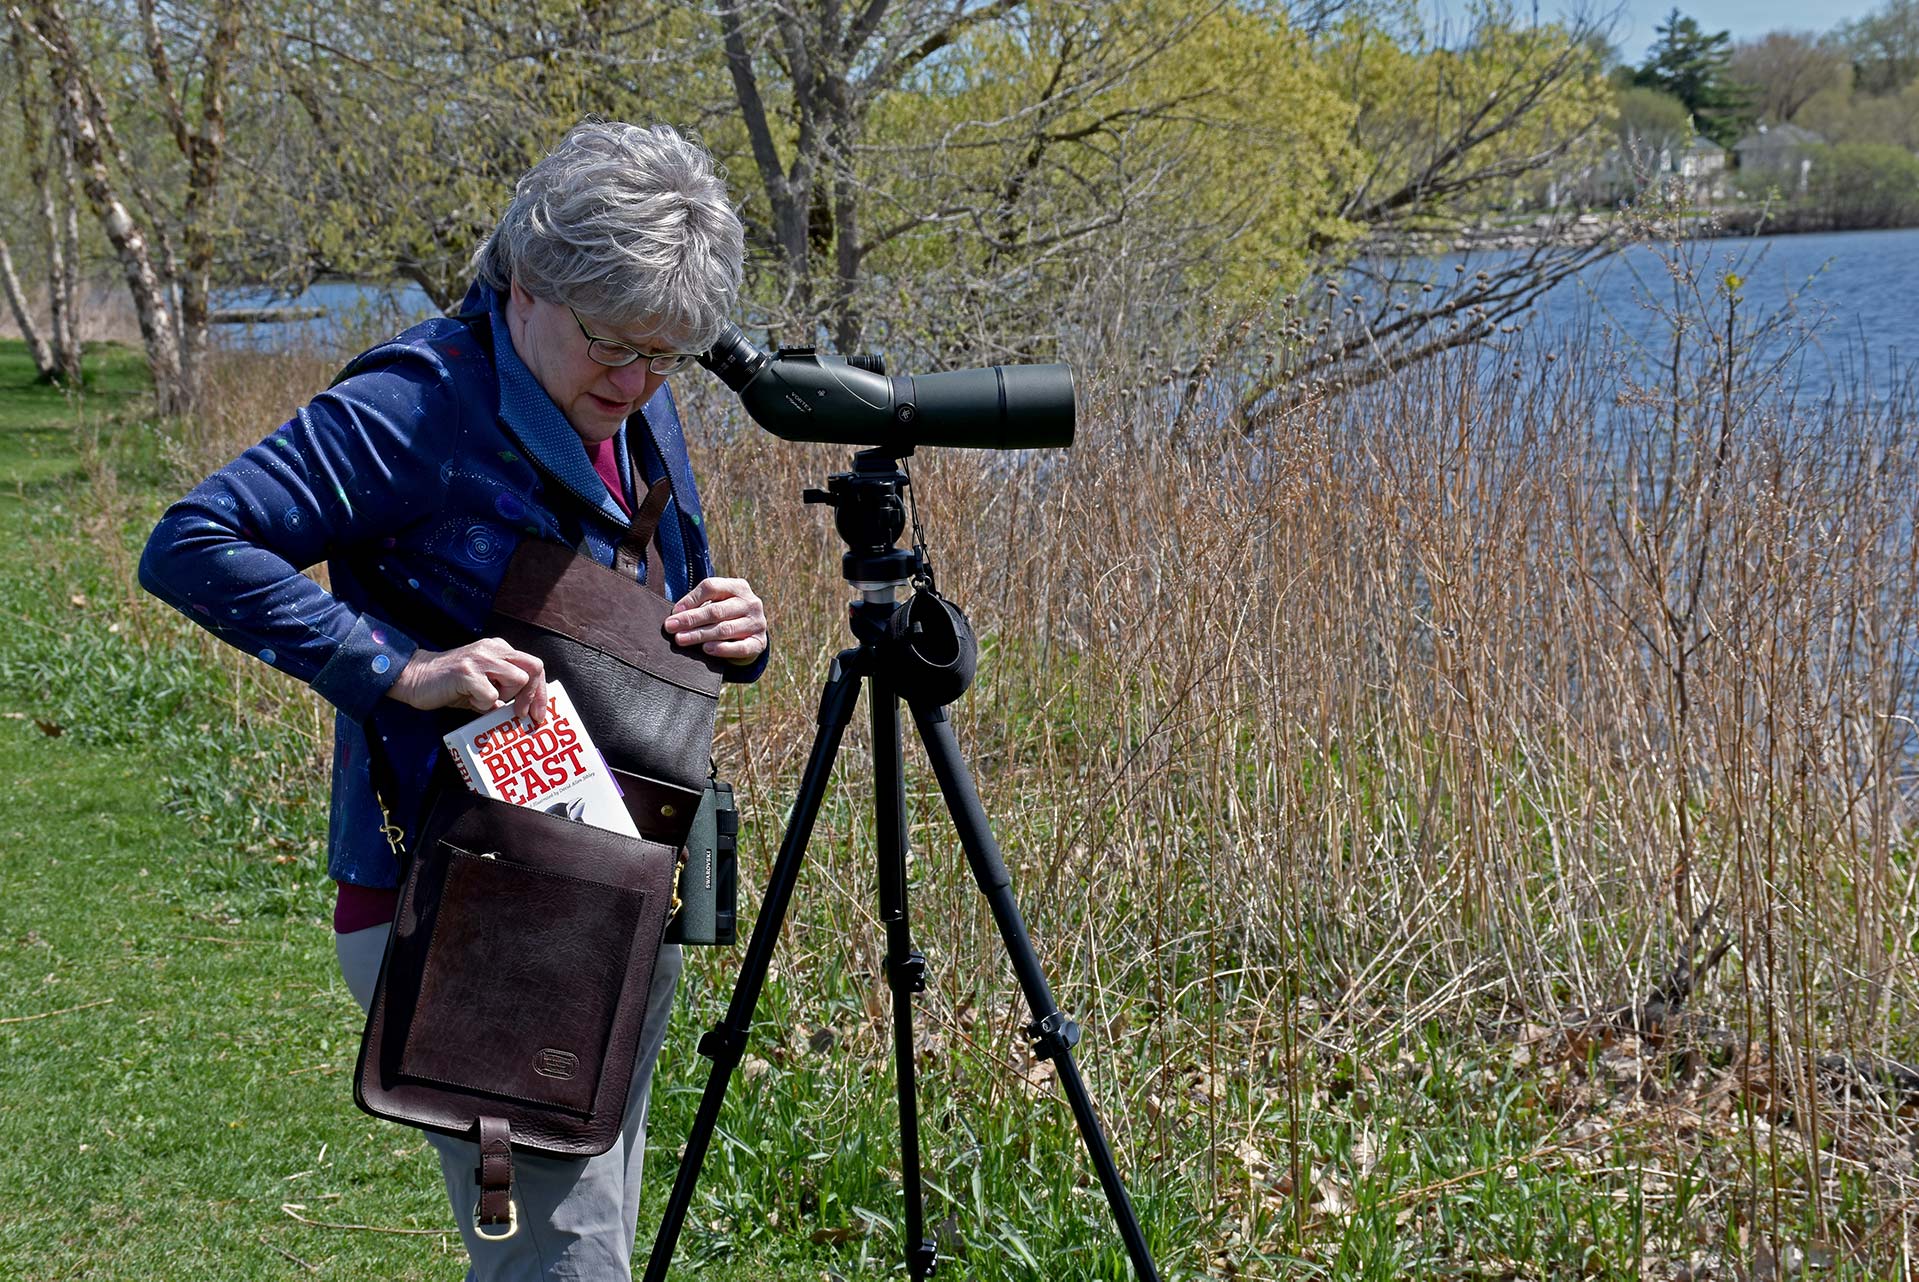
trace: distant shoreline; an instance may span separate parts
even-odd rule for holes
[[[1597,244],[1618,229],[1621,215],[1587,212],[1572,217],[1540,218],[1529,224],[1483,225],[1442,231],[1405,233],[1366,242],[1376,253],[1388,257],[1435,257],[1474,252],[1531,250],[1549,246],[1583,249]],[[1707,240],[1760,236],[1899,230],[1919,226],[1919,222],[1890,224],[1851,222],[1811,211],[1744,209],[1719,209],[1687,218],[1685,240]],[[1627,243],[1642,243],[1659,237],[1632,236]]]

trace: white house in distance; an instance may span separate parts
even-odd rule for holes
[[[1790,123],[1771,125],[1762,122],[1736,142],[1734,151],[1741,173],[1776,175],[1797,194],[1807,192],[1812,165],[1812,151],[1825,140],[1814,132]]]
[[[1679,146],[1668,143],[1660,148],[1658,170],[1661,178],[1678,177],[1691,198],[1709,202],[1721,199],[1726,195],[1726,174],[1728,157],[1726,149],[1702,135],[1694,135]]]

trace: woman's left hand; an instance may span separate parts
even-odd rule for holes
[[[711,577],[703,580],[675,604],[674,612],[665,619],[665,628],[678,646],[700,646],[705,653],[740,664],[753,663],[768,647],[765,607],[746,580],[734,578]]]

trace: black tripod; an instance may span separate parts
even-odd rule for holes
[[[823,691],[816,734],[795,803],[725,1017],[698,1044],[713,1065],[644,1274],[645,1282],[664,1282],[731,1076],[744,1055],[750,1024],[793,893],[805,851],[862,678],[870,683],[880,914],[887,936],[886,972],[892,994],[908,1270],[915,1282],[935,1272],[936,1246],[924,1230],[911,995],[926,988],[926,958],[913,946],[907,908],[905,796],[898,704],[906,699],[980,890],[985,895],[1034,1019],[1025,1029],[1039,1058],[1052,1060],[1140,1282],[1158,1282],[1154,1263],[1071,1051],[1080,1030],[1055,1004],[1012,892],[1008,875],[942,704],[899,689],[898,639],[889,633],[899,588],[919,579],[926,567],[921,554],[894,546],[906,526],[901,491],[909,482],[892,453],[875,449],[856,454],[851,472],[832,474],[827,491],[808,490],[806,500],[831,504],[844,542],[843,573],[863,595],[851,608],[851,627],[860,644],[836,656]]]

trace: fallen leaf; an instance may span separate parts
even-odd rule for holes
[[[34,718],[35,725],[48,737],[57,738],[64,734],[64,726],[41,718]]]
[[[76,607],[85,608],[88,604],[88,599],[84,593],[75,593],[70,596],[70,603]]]
[[[1235,1155],[1246,1168],[1249,1174],[1255,1178],[1261,1178],[1271,1171],[1271,1163],[1264,1153],[1260,1150],[1248,1138],[1241,1141],[1235,1150]]]
[[[1313,1183],[1315,1195],[1313,1202],[1327,1214],[1336,1216],[1350,1214],[1356,1206],[1347,1187],[1335,1174],[1328,1170]]]
[[[1022,1085],[1029,1094],[1038,1095],[1048,1090],[1056,1076],[1056,1069],[1052,1060],[1034,1060],[1019,1072],[1019,1079]]]

